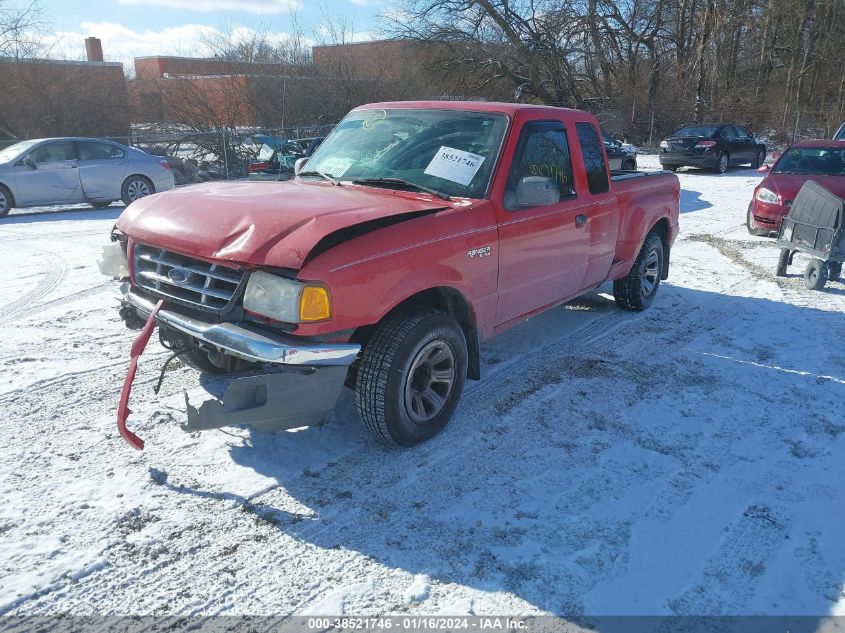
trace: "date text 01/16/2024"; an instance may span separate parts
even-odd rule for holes
[[[526,620],[506,617],[466,617],[418,616],[354,617],[321,617],[307,618],[307,630],[320,631],[333,628],[340,630],[427,630],[432,631],[455,630],[507,630],[511,631],[527,629],[530,623]]]

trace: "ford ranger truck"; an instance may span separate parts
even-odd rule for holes
[[[627,310],[642,310],[652,302],[669,269],[670,250],[678,232],[679,182],[670,172],[611,172],[596,119],[584,111],[521,104],[439,101],[378,103],[353,109],[289,181],[204,183],[142,198],[127,207],[118,220],[99,266],[104,273],[123,280],[120,314],[130,328],[145,328],[135,343],[118,417],[121,434],[139,449],[144,443],[126,428],[127,402],[137,359],[157,324],[162,344],[201,372],[236,372],[222,398],[187,407],[186,431],[246,424],[267,432],[316,424],[332,410],[343,386],[354,389],[360,418],[376,439],[409,447],[438,434],[452,417],[467,379],[480,379],[479,349],[484,340],[533,315],[570,300],[612,279],[616,304]]]

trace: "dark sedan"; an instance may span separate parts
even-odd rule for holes
[[[661,141],[659,158],[662,166],[673,171],[683,166],[690,166],[712,169],[720,173],[725,173],[728,167],[747,164],[755,168],[762,166],[766,156],[766,146],[757,140],[756,136],[743,127],[735,124],[713,123],[715,124],[694,124],[686,126],[672,133],[668,139]]]

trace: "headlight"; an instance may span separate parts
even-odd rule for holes
[[[283,322],[294,323],[322,321],[331,318],[330,295],[325,287],[301,282],[258,271],[250,275],[244,297],[244,310],[262,315]]]
[[[659,145],[661,149],[669,149],[669,145],[667,141],[666,140],[662,140]]]
[[[767,188],[762,187],[757,190],[755,195],[755,199],[761,202],[772,204],[779,204],[780,200],[779,196],[775,193]]]
[[[103,246],[100,258],[96,262],[101,273],[110,277],[120,279],[125,278],[129,276],[129,265],[125,250],[125,244],[115,241]]]

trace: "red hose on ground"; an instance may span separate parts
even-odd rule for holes
[[[128,371],[122,388],[117,417],[118,429],[124,440],[137,450],[144,450],[144,441],[126,428],[126,422],[131,412],[127,404],[136,373],[138,360],[145,349],[148,342],[156,325],[155,318],[165,300],[160,300],[152,310],[143,328],[133,343],[131,350],[131,359]]]

